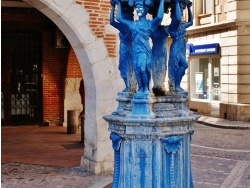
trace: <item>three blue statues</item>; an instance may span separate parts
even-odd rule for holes
[[[119,66],[120,74],[125,84],[125,89],[117,94],[118,108],[109,115],[103,117],[109,124],[110,137],[114,151],[114,171],[112,188],[132,188],[136,187],[155,188],[165,188],[169,187],[188,188],[194,188],[192,176],[190,154],[190,144],[194,125],[199,116],[190,111],[187,106],[188,94],[179,86],[188,66],[186,59],[186,40],[185,42],[186,29],[192,25],[193,16],[191,12],[192,0],[111,0],[112,9],[110,15],[110,24],[119,30],[120,45],[119,54]],[[161,25],[164,14],[170,14],[171,20],[170,25]],[[182,20],[184,9],[188,11],[188,21],[185,22]],[[169,92],[165,87],[165,79],[167,75],[168,70]],[[167,42],[170,37],[173,39],[169,49],[167,49]],[[152,77],[153,83],[152,88],[154,95],[150,93],[150,81]],[[151,14],[151,20],[146,16]]]
[[[119,58],[119,66],[120,74],[124,81],[126,88],[122,91],[127,92],[134,92],[138,89],[137,93],[149,93],[150,90],[149,85],[152,75],[153,82],[154,84],[152,89],[156,97],[157,96],[164,96],[167,94],[164,83],[166,77],[167,67],[167,52],[166,43],[170,34],[172,42],[170,49],[168,64],[169,90],[175,92],[181,92],[185,91],[179,86],[188,66],[185,55],[186,55],[186,43],[185,39],[186,29],[193,24],[192,19],[193,21],[192,13],[190,8],[193,3],[189,0],[111,0],[112,9],[110,15],[110,24],[119,30],[120,43]],[[168,26],[161,25],[164,13],[168,13],[170,9],[171,13],[171,24]],[[185,8],[188,10],[188,22],[182,22],[182,15]],[[134,8],[137,14],[138,18],[136,21],[133,14]],[[152,14],[152,18],[151,20],[146,17],[148,13]],[[119,7],[118,8],[115,20],[115,7]],[[153,45],[150,45],[150,37]]]

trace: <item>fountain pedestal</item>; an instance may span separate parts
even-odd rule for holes
[[[113,188],[132,188],[136,187],[151,188],[166,188],[170,187],[183,188],[193,188],[190,159],[190,142],[194,124],[199,117],[199,115],[192,113],[187,107],[187,92],[181,93],[170,93],[166,96],[158,97],[145,93],[139,94],[134,94],[133,99],[130,93],[119,93],[117,99],[119,103],[118,109],[110,115],[105,116],[104,119],[109,123],[110,137],[114,151],[114,167]]]

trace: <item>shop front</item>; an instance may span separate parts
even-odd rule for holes
[[[190,95],[189,108],[204,114],[208,114],[216,116],[219,116],[219,109],[221,98],[221,75],[220,52],[220,47],[218,43],[213,43],[197,44],[199,45],[188,43],[187,46],[187,52],[189,63],[189,77],[190,82],[189,87]]]

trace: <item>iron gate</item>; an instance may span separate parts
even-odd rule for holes
[[[39,34],[2,34],[2,67],[1,71],[2,79],[2,90],[1,94],[2,106],[1,104],[2,112],[2,122],[7,124],[11,123],[18,124],[22,124],[37,123],[41,121],[41,108],[41,73],[41,38]]]

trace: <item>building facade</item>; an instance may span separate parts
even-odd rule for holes
[[[79,88],[81,79],[84,78],[85,96],[85,141],[84,155],[81,160],[81,165],[91,172],[98,173],[110,173],[113,169],[113,153],[107,123],[103,120],[103,116],[109,114],[117,108],[117,92],[122,91],[124,86],[118,68],[118,31],[109,25],[110,0],[1,0],[2,10],[2,83],[1,92],[2,122],[11,124],[16,122],[20,124],[31,123],[43,123],[51,125],[65,125],[67,110],[82,110]],[[201,113],[217,115],[228,119],[250,121],[250,39],[249,13],[250,8],[249,1],[223,0],[193,0],[194,26],[187,32],[187,56],[189,63],[189,68],[183,80],[182,84],[190,94],[189,107]]]
[[[209,114],[232,120],[250,121],[250,33],[250,14],[248,13],[250,9],[250,1],[220,0],[193,0],[193,6],[194,26],[189,29],[187,36],[187,55],[189,66],[186,77],[186,86],[190,96],[189,107],[203,114]]]

